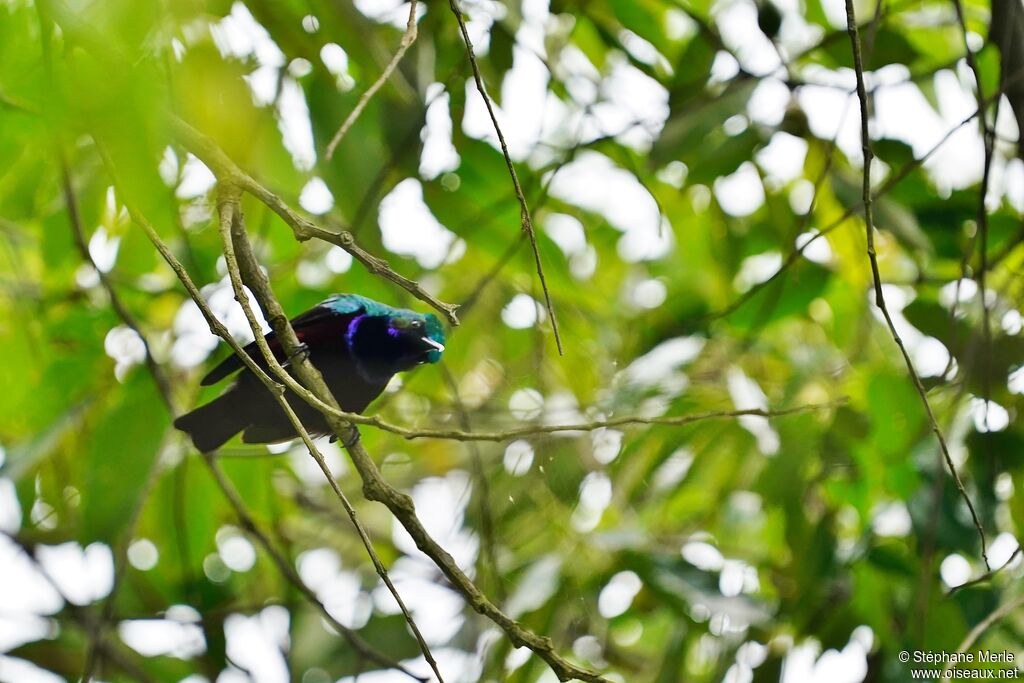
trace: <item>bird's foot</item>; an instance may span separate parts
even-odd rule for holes
[[[349,434],[342,439],[342,446],[347,449],[359,442],[360,438],[360,433],[357,427],[353,425]],[[332,435],[330,440],[332,443],[337,440],[337,435]]]
[[[300,342],[293,353],[289,355],[287,359],[289,363],[300,357],[303,359],[308,359],[310,351],[308,345],[305,343]]]

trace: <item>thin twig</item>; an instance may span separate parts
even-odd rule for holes
[[[356,121],[373,96],[390,77],[410,46],[415,42],[417,35],[417,25],[416,21],[417,5],[417,0],[411,0],[406,30],[402,38],[398,49],[393,57],[379,77],[359,99],[356,106],[346,119],[330,141],[326,149],[326,158],[331,161],[336,148]]]
[[[1024,551],[1024,548],[1019,543],[1017,547],[1005,563],[994,569],[990,570],[979,576],[962,584],[953,587],[948,591],[947,596],[951,596],[964,589],[975,586],[990,580],[1008,567]]]
[[[559,355],[564,353],[556,318],[542,265],[540,254],[529,208],[513,162],[510,156],[505,138],[499,124],[481,74],[467,27],[457,0],[449,0],[450,7],[458,22],[472,68],[476,86],[485,104],[498,139],[507,168],[513,184],[516,196],[520,206],[521,227],[530,239],[537,271],[544,295],[546,308],[550,319]]]
[[[868,100],[864,83],[864,68],[853,0],[845,0],[847,19],[847,27],[853,54],[856,78],[858,99],[860,104],[862,150],[863,154],[862,195],[867,242],[867,252],[874,284],[875,304],[881,312],[893,338],[901,353],[926,413],[932,431],[935,435],[956,486],[967,506],[980,539],[982,556],[986,569],[990,569],[987,554],[987,545],[983,527],[973,504],[958,473],[949,451],[946,441],[933,412],[924,387],[907,350],[895,327],[885,301],[875,247],[870,173],[873,157],[869,127]]]
[[[1019,596],[1006,602],[991,613],[970,631],[957,649],[956,654],[963,654],[976,643],[979,638],[992,626],[1024,605],[1024,596]],[[950,677],[948,673],[956,666],[956,658],[950,658],[945,665],[942,678],[947,681]]]

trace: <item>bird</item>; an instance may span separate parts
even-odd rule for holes
[[[423,314],[407,309],[395,308],[358,294],[335,294],[290,321],[301,345],[300,350],[320,371],[342,410],[361,414],[373,400],[379,396],[395,373],[412,369],[422,364],[438,362],[445,349],[445,334],[439,319],[431,313]],[[202,386],[212,385],[241,370],[231,387],[217,398],[177,418],[173,426],[189,435],[197,450],[207,453],[217,449],[241,431],[244,443],[276,443],[296,438],[298,434],[282,408],[266,385],[233,354],[210,371],[201,381]],[[312,437],[332,433],[323,414],[290,390],[284,396]],[[294,369],[275,333],[270,331],[264,338],[277,359],[294,377]],[[265,371],[268,366],[255,341],[245,346],[244,351]]]

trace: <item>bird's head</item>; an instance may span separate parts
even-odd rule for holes
[[[400,371],[408,370],[423,363],[436,363],[441,357],[444,347],[445,335],[440,322],[434,314],[420,314],[409,309],[389,309],[361,313],[352,319],[346,336],[349,347],[361,371],[373,378],[384,379]]]

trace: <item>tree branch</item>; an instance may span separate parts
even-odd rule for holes
[[[416,17],[417,9],[417,0],[411,0],[406,30],[402,38],[398,49],[391,60],[378,78],[359,99],[356,106],[346,119],[330,141],[326,149],[326,157],[329,161],[333,157],[335,150],[349,130],[354,124],[373,96],[389,78],[409,48],[417,38],[417,31]]]
[[[449,0],[450,7],[457,20],[472,68],[476,86],[484,102],[495,130],[520,208],[521,228],[528,235],[533,252],[537,272],[544,295],[546,308],[552,324],[552,328],[559,354],[564,355],[563,347],[540,256],[535,231],[527,202],[512,160],[510,156],[505,138],[496,117],[491,100],[486,90],[468,31],[458,0]]]
[[[251,194],[273,211],[291,228],[296,239],[300,241],[316,238],[340,247],[349,253],[371,273],[390,281],[442,313],[454,327],[460,323],[456,314],[458,306],[442,302],[422,288],[418,283],[403,276],[392,270],[387,261],[371,254],[358,245],[350,231],[334,232],[322,228],[300,215],[279,197],[238,167],[220,148],[215,142],[179,118],[171,116],[170,123],[175,134],[186,148],[205,163],[222,182],[228,182]]]
[[[987,553],[987,545],[984,530],[974,506],[955,467],[944,436],[936,420],[925,389],[901,338],[898,333],[886,305],[875,247],[870,173],[873,157],[869,127],[868,100],[864,83],[864,68],[853,0],[845,0],[847,19],[847,27],[853,54],[861,121],[861,137],[863,157],[862,196],[867,242],[867,252],[874,284],[875,304],[881,312],[893,338],[900,351],[926,413],[931,429],[939,444],[941,451],[959,492],[969,510],[980,539],[982,556],[986,569],[990,569]],[[985,115],[982,110],[977,115]]]

